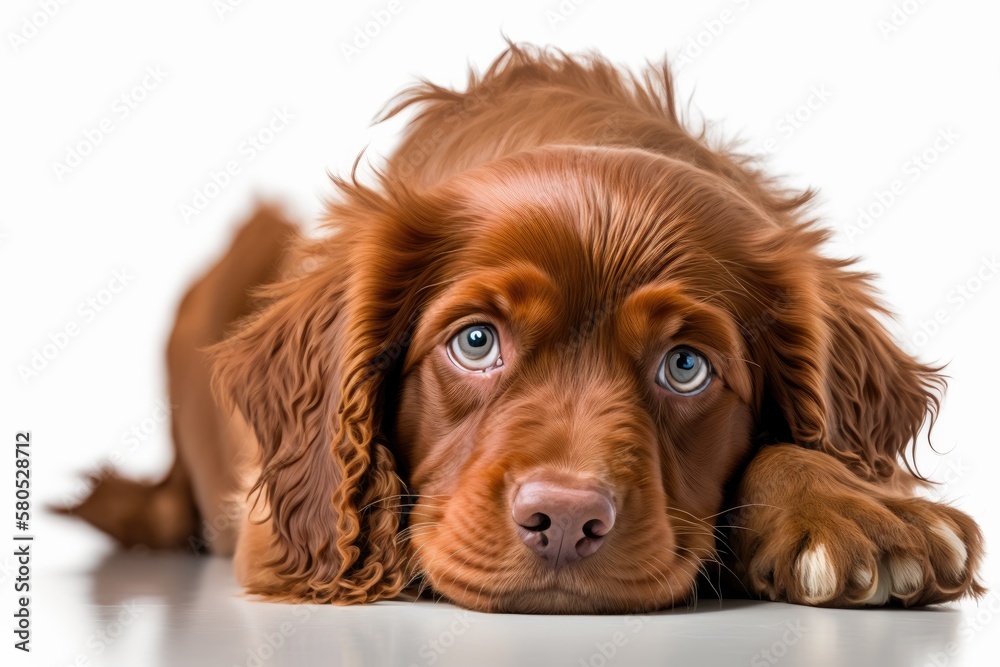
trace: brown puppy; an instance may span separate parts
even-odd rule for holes
[[[237,459],[254,451],[250,517],[240,528],[235,563],[248,591],[286,599],[341,603],[369,602],[395,596],[416,581],[460,605],[480,610],[530,612],[620,612],[668,607],[691,597],[702,566],[720,557],[754,595],[815,605],[927,604],[982,592],[974,577],[983,548],[977,524],[953,508],[912,497],[921,481],[905,462],[908,448],[938,406],[939,375],[902,352],[885,332],[867,276],[819,253],[826,234],[802,214],[810,194],[783,191],[746,159],[692,134],[678,118],[667,68],[652,68],[636,78],[595,57],[572,57],[513,46],[462,93],[424,83],[407,92],[386,117],[411,107],[418,111],[376,188],[338,179],[339,198],[328,209],[329,234],[280,252],[291,233],[275,211],[262,211],[255,225],[273,230],[262,249],[248,249],[246,229],[218,268],[193,290],[215,305],[181,312],[170,352],[178,457],[170,486],[128,488],[164,506],[195,507],[200,521],[157,526],[156,546],[196,540],[226,554],[237,531],[225,501],[245,491]],[[217,394],[238,409],[234,417],[208,403],[204,344],[215,342],[245,309],[247,289],[266,281],[278,263],[285,277],[258,291],[257,311],[212,349]],[[137,511],[104,528],[126,542],[149,541],[151,512]],[[105,490],[128,483],[115,479],[79,509],[92,518],[114,501]],[[728,538],[716,519],[726,511],[738,528]]]

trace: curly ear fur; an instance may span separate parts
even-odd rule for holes
[[[822,257],[815,250],[799,255],[808,259],[784,266],[782,301],[775,309],[774,323],[753,341],[765,372],[764,415],[778,413],[784,424],[763,423],[772,436],[831,454],[864,478],[872,481],[891,478],[901,462],[916,478],[920,478],[907,454],[926,419],[935,419],[945,381],[938,373],[940,369],[919,363],[895,345],[879,318],[889,314],[874,296],[870,275],[849,269],[853,262]],[[804,225],[792,234],[815,248],[827,235]]]
[[[309,243],[300,248],[302,268],[293,276],[265,289],[261,295],[267,305],[232,336],[213,348],[216,393],[234,403],[254,429],[260,446],[261,472],[253,492],[261,492],[271,539],[264,566],[274,575],[247,581],[251,592],[311,601],[350,604],[394,597],[406,586],[405,547],[399,539],[400,499],[406,487],[396,473],[394,456],[384,438],[381,421],[387,378],[402,355],[400,346],[417,309],[421,273],[433,254],[421,250],[431,238],[408,218],[421,209],[415,203],[401,204],[409,196],[386,185],[384,196],[353,182],[337,182],[345,201],[331,206],[330,219],[333,235]]]

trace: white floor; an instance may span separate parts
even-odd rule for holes
[[[241,597],[228,560],[208,557],[117,552],[88,529],[59,520],[62,539],[35,544],[45,553],[47,542],[80,544],[77,550],[44,554],[44,567],[32,574],[32,653],[27,663],[19,660],[5,664],[153,667],[159,665],[267,666],[352,665],[419,666],[554,665],[603,667],[607,665],[810,665],[948,666],[996,664],[1000,626],[1000,598],[995,591],[978,604],[927,610],[826,610],[763,602],[701,600],[696,609],[679,609],[646,616],[537,616],[476,614],[447,604],[428,602],[393,602],[364,607],[297,606],[250,601]]]

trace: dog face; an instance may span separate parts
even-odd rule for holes
[[[489,610],[564,612],[619,611],[667,606],[689,595],[700,563],[714,550],[714,533],[698,520],[720,511],[727,481],[749,451],[752,423],[751,373],[735,316],[706,296],[741,291],[723,262],[743,264],[745,249],[710,247],[718,227],[746,216],[742,206],[685,165],[639,152],[566,149],[537,152],[456,178],[443,189],[452,233],[462,236],[460,248],[448,257],[444,280],[421,309],[400,375],[393,444],[414,500],[408,531],[415,565],[435,590],[464,605]]]

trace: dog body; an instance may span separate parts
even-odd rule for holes
[[[922,482],[904,461],[907,449],[937,408],[938,373],[899,351],[876,317],[882,312],[864,275],[818,251],[826,234],[802,216],[810,194],[784,191],[746,159],[691,133],[678,118],[666,67],[633,77],[597,57],[575,58],[513,46],[462,93],[423,83],[405,94],[384,116],[416,111],[376,187],[338,179],[339,198],[328,209],[329,234],[306,241],[273,209],[260,210],[216,268],[194,287],[181,308],[169,352],[177,463],[163,484],[147,488],[112,478],[77,510],[123,541],[169,546],[198,540],[220,554],[235,551],[238,577],[250,592],[291,600],[355,603],[394,597],[415,582],[465,607],[489,611],[597,613],[662,609],[689,599],[705,563],[721,562],[751,595],[814,605],[928,604],[981,592],[974,575],[982,552],[980,530],[964,513],[913,496]],[[97,520],[116,494],[158,509]],[[210,371],[223,407],[209,401]]]

